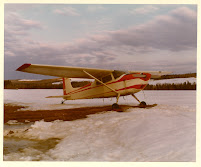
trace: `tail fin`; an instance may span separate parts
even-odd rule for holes
[[[71,80],[68,78],[63,78],[63,94],[66,95],[68,95],[66,94],[70,92],[74,89],[71,84]]]

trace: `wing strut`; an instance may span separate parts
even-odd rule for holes
[[[115,90],[104,83],[95,77],[84,70],[82,71],[89,76],[97,81],[109,89],[116,93],[117,93],[117,104],[120,96],[120,93],[119,93]]]

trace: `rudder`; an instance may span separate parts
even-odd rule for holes
[[[68,78],[63,78],[63,94],[66,95],[74,89],[71,84],[71,80]]]

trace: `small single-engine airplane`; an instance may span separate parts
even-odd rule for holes
[[[63,78],[63,96],[50,96],[46,98],[63,98],[62,105],[64,101],[69,100],[84,99],[103,98],[116,97],[116,102],[112,106],[113,109],[119,109],[118,101],[120,96],[132,95],[140,104],[140,106],[146,106],[146,104],[143,100],[142,103],[134,94],[144,89],[148,83],[151,78],[158,78],[164,75],[171,73],[172,72],[160,71],[126,71],[128,72],[122,71],[105,69],[87,68],[76,67],[64,66],[45,65],[31,64],[24,64],[15,71],[19,71],[38,74],[61,77]],[[71,84],[71,80],[68,78],[79,78],[94,79],[94,82],[91,83],[82,87],[77,88],[73,88]]]

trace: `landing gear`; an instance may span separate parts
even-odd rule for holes
[[[147,103],[143,101],[141,102],[134,94],[130,94],[140,103],[139,107],[141,108],[145,108],[147,104],[145,104]]]
[[[119,112],[123,112],[122,108],[116,103],[115,102],[112,106],[112,110],[115,111]]]
[[[116,103],[115,102],[112,106],[112,109],[115,110],[120,108],[118,104]]]
[[[146,106],[146,102],[142,101],[142,103],[141,101],[139,107],[141,108],[145,108]]]
[[[118,92],[117,99],[116,104],[115,102],[112,106],[112,110],[120,112],[122,112],[122,110],[118,104],[118,99],[119,101],[120,94]]]

